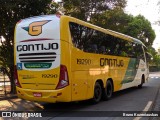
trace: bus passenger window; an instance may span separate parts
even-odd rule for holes
[[[106,54],[106,50],[105,46],[101,46],[99,50],[99,53],[102,54]]]
[[[128,55],[125,51],[121,51],[121,56],[123,57],[127,57]]]
[[[94,53],[98,53],[97,45],[95,44],[91,44],[90,47],[90,51],[88,52]]]

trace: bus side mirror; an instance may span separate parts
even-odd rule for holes
[[[147,52],[145,53],[146,57],[147,62],[148,61],[153,60],[153,56],[149,53]]]

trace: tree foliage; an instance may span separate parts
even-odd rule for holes
[[[160,66],[160,55],[156,54],[158,55],[155,55],[153,59],[153,63],[157,66]]]
[[[139,15],[135,17],[131,15],[129,15],[123,12],[123,10],[115,9],[114,9],[101,14],[101,15],[96,16],[94,20],[91,22],[93,23],[104,28],[105,28],[117,31],[118,32],[123,33],[138,39],[142,41],[147,47],[151,47],[156,36],[154,31],[151,26],[151,24],[144,16],[140,15]]]
[[[152,59],[151,61],[150,59],[150,66],[160,66],[160,55],[158,55],[158,52],[156,52],[155,48],[151,47],[149,49],[148,47],[148,52],[151,53],[153,58]]]
[[[117,7],[121,9],[124,8],[126,4],[126,0],[63,0],[65,12],[66,15],[69,15],[80,19],[83,20],[87,21],[93,19],[95,14],[96,15],[99,14],[108,10],[115,9],[113,8]]]
[[[140,39],[147,47],[151,47],[155,38],[155,36],[156,36],[154,31],[151,26],[151,24],[147,19],[146,20],[144,16],[140,15],[139,15],[135,17],[134,17],[132,21],[128,24],[128,28],[127,28],[125,33],[132,36],[133,37]]]
[[[5,72],[8,76],[11,82],[11,92],[14,92],[15,88],[14,90],[13,72],[14,68],[13,60],[14,60],[13,54],[14,54],[13,48],[14,34],[14,28],[17,22],[21,19],[29,17],[34,16],[45,14],[47,13],[48,9],[50,9],[50,6],[51,0],[0,0],[0,22],[0,36],[2,36],[6,39],[5,40],[0,47],[0,56],[1,66],[3,66]]]
[[[47,10],[47,14],[54,14],[61,9],[61,8],[60,4],[57,3],[53,1],[49,4],[49,8]]]
[[[124,13],[123,9],[125,6],[127,1],[123,0],[80,0],[74,1],[76,0],[63,0],[64,4],[65,14],[68,15],[90,22],[94,24],[102,27],[105,28],[117,31],[118,32],[126,34],[141,40],[147,47],[151,47],[155,38],[155,33],[151,26],[151,24],[144,16],[140,15],[139,15],[135,17],[131,15]]]
[[[112,9],[114,10],[107,11],[99,15],[97,15],[96,14],[95,19],[92,20],[92,23],[107,29],[110,29],[118,32],[125,33],[126,31],[127,26],[128,28],[128,23],[129,23],[133,20],[133,16],[126,14],[125,14],[123,10],[117,9]]]

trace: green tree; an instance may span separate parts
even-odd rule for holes
[[[149,53],[153,55],[151,56],[154,56],[158,54],[158,52],[156,52],[155,48],[151,47],[149,47],[148,50]]]
[[[0,36],[2,36],[6,39],[5,40],[0,47],[0,55],[1,67],[2,65],[6,74],[9,78],[11,82],[11,93],[14,93],[15,91],[15,87],[13,78],[14,74],[13,75],[14,67],[13,61],[14,59],[13,43],[14,39],[14,28],[17,22],[21,19],[29,17],[34,16],[45,14],[47,13],[51,6],[50,7],[51,0],[0,0]]]
[[[148,50],[149,54],[150,52],[152,56],[153,57],[151,61],[150,62],[150,66],[155,66],[160,67],[160,55],[158,55],[158,52],[154,49],[156,48],[150,47]]]
[[[126,32],[126,28],[128,28],[128,23],[129,23],[133,20],[133,16],[131,15],[125,14],[123,10],[121,9],[119,9],[115,8],[115,9],[108,11],[105,12],[100,15],[95,15],[95,17],[92,21],[92,23],[93,23],[104,28],[113,30],[121,33],[125,33]]]
[[[147,19],[146,20],[144,16],[140,15],[139,15],[135,17],[134,17],[132,21],[129,23],[128,22],[128,26],[125,33],[133,37],[140,39],[147,47],[151,47],[156,36],[154,31],[151,26],[151,24]]]
[[[49,4],[49,8],[47,10],[47,14],[54,14],[61,9],[61,6],[57,3],[52,0],[53,1]]]
[[[147,47],[151,47],[156,36],[154,31],[151,26],[151,24],[144,16],[140,15],[139,15],[135,17],[131,15],[124,13],[124,11],[116,8],[116,9],[111,10],[103,13],[100,15],[94,17],[96,18],[92,20],[92,24],[93,23],[104,28],[113,30],[118,32],[123,33],[138,39],[142,41]]]
[[[66,15],[70,15],[70,16],[78,18],[85,21],[92,21],[90,20],[94,19],[94,15],[99,15],[99,14],[104,12],[108,10],[114,9],[116,7],[120,9],[124,8],[126,4],[126,0],[63,0],[65,13]]]
[[[153,65],[157,66],[158,68],[160,65],[160,55],[156,54],[158,55],[153,56]]]

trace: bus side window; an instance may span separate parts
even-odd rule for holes
[[[136,44],[134,42],[132,45],[132,54],[133,58],[136,58]]]
[[[118,52],[119,51],[118,55],[123,57],[127,57],[128,55],[126,51],[128,51],[125,49],[127,49],[126,45],[126,41],[122,41],[121,39],[120,43],[119,48]]]
[[[97,45],[95,44],[91,44],[90,47],[90,52],[93,53],[98,53]]]
[[[99,53],[102,54],[106,54],[106,50],[105,46],[101,46],[99,50]]]
[[[128,41],[127,48],[128,46],[128,51],[126,51],[128,55],[128,57],[132,57],[131,58],[135,57],[134,52],[135,54],[133,47],[133,43],[129,43]]]
[[[127,57],[128,55],[125,51],[121,51],[120,55],[123,57]]]
[[[117,39],[115,47],[114,54],[115,55],[119,56],[120,55],[121,47],[119,43],[119,40]]]
[[[143,53],[142,45],[138,44],[137,43],[136,47],[135,51],[136,50],[135,52],[138,59],[143,59],[145,62],[144,51]]]

